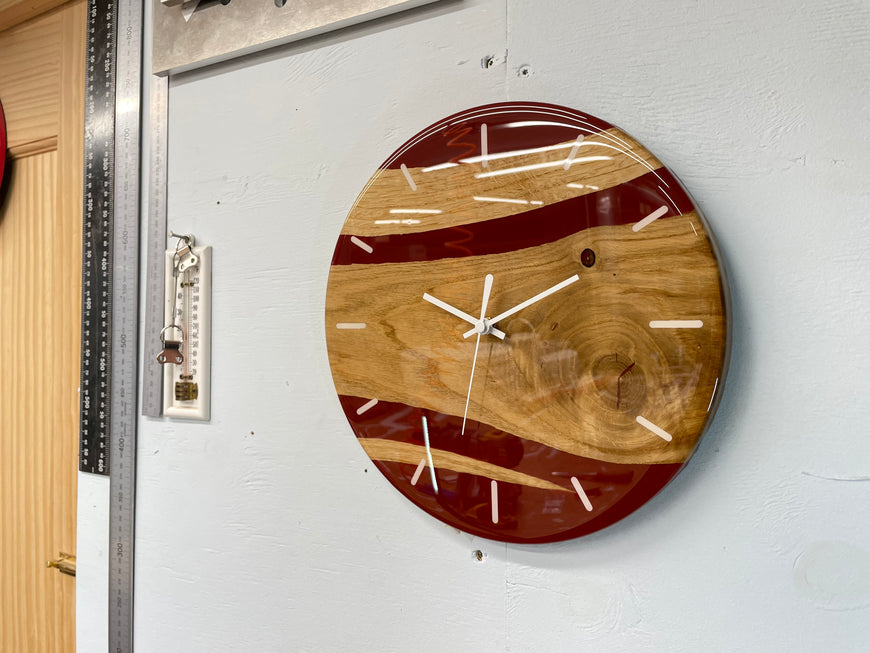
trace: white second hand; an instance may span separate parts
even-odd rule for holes
[[[478,331],[476,342],[470,379],[467,394],[466,402],[461,430],[461,435],[464,435],[465,426],[467,418],[467,414],[470,402],[471,391],[474,379],[474,375],[480,340],[481,333]],[[481,309],[481,314],[480,321],[484,319],[493,282],[493,274],[486,274]]]
[[[481,334],[478,332],[475,348],[474,357],[468,389],[461,430],[461,434],[464,435],[465,427],[470,400],[471,390],[473,382],[476,363]]]

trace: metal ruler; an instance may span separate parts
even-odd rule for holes
[[[150,110],[149,114],[150,152],[148,191],[148,219],[146,236],[147,252],[146,265],[147,279],[145,291],[145,310],[144,337],[145,351],[142,374],[142,401],[141,412],[143,416],[158,417],[162,414],[162,386],[163,372],[162,367],[156,360],[160,341],[159,337],[164,324],[164,273],[166,244],[167,204],[166,183],[167,179],[168,113],[168,77],[150,76]]]
[[[82,282],[82,325],[80,471],[110,475],[109,652],[119,653],[133,650],[133,564],[137,413],[139,196],[142,5],[136,0],[89,0],[87,32]]]
[[[111,368],[110,342],[111,338],[112,279],[111,274],[111,234],[113,203],[113,189],[115,86],[114,63],[115,31],[114,14],[107,9],[109,1],[91,0],[88,6],[84,156],[82,280],[82,319],[80,401],[80,432],[79,471],[108,475],[109,471],[109,431],[110,401],[109,381]]]

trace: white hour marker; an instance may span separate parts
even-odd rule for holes
[[[525,165],[475,174],[474,177],[480,179],[506,175],[522,173],[530,171],[557,167],[566,165],[564,160],[545,162]],[[611,156],[589,156],[572,159],[569,159],[570,163],[583,163],[599,161],[612,160]],[[496,155],[491,155],[490,160],[496,159]]]
[[[373,248],[369,245],[360,239],[355,236],[351,236],[350,240],[354,244],[368,253],[373,253]]]
[[[564,166],[563,165],[564,170],[568,170],[574,162],[577,152],[583,139],[583,135],[579,135],[576,140],[570,152],[568,157],[565,161]]]
[[[496,525],[498,522],[499,517],[498,500],[498,488],[496,480],[491,480],[491,492],[492,522]]]
[[[480,137],[481,135],[481,164],[483,168],[487,167],[488,163],[488,143],[487,126],[484,122],[481,126]]]
[[[360,406],[356,411],[357,415],[361,415],[363,414],[375,406],[378,402],[378,398],[374,398]]]
[[[500,153],[492,154],[487,157],[488,160],[498,160],[541,153],[546,152],[566,149],[573,146],[573,143],[561,143],[559,144],[530,149],[516,150]],[[460,159],[460,163],[467,164],[480,163],[484,157],[476,156]],[[554,166],[563,165],[565,161],[557,161]],[[426,171],[436,167],[422,170]],[[443,167],[447,164],[439,164]]]
[[[587,511],[592,511],[593,507],[581,485],[579,481],[576,477],[571,477],[571,482],[575,490],[584,506]]]
[[[566,187],[577,189],[581,189],[586,188],[592,190],[599,190],[598,186],[591,185],[587,185],[576,183],[568,183]]]
[[[399,166],[402,172],[412,191],[417,191],[417,186],[412,177],[406,165],[403,163]]]
[[[653,433],[657,436],[668,442],[672,441],[672,435],[660,427],[651,422],[642,416],[637,416],[636,419],[637,423]]]
[[[633,232],[638,232],[659,218],[665,215],[668,211],[668,206],[663,205],[632,226]]]
[[[420,170],[424,173],[446,169],[453,167],[456,167],[460,164],[452,162],[447,162],[435,165],[423,168]]]
[[[385,220],[375,220],[374,223],[378,225],[389,224],[400,224],[409,225],[420,224],[420,220],[414,219],[395,219]]]
[[[438,488],[435,471],[429,440],[428,426],[426,417],[422,416],[422,422],[424,434],[424,441],[433,489],[437,495],[438,492]]]
[[[418,481],[425,466],[426,462],[425,458],[421,459],[419,463],[411,480],[411,485],[415,486]]]
[[[473,200],[481,202],[488,202],[507,203],[525,205],[542,205],[544,202],[537,200],[530,200],[507,198],[477,196],[473,196]]]
[[[708,414],[712,406],[712,404],[716,396],[716,391],[718,386],[719,378],[717,377],[715,381],[713,390],[711,396],[707,409]]]
[[[703,327],[703,320],[656,320],[649,323],[650,328],[659,329],[678,329],[682,328],[695,329]]]
[[[337,323],[336,326],[337,329],[355,330],[356,329],[366,329],[366,323]]]

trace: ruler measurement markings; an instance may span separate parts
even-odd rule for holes
[[[139,215],[141,54],[142,4],[134,0],[125,0],[117,5],[116,73],[114,198],[113,241],[113,325],[112,336],[113,358],[110,431],[111,457],[117,461],[110,473],[111,493],[115,498],[110,507],[110,535],[115,555],[110,560],[109,571],[114,587],[111,591],[116,606],[115,619],[109,618],[109,651],[133,651],[133,604],[136,448],[138,339]]]
[[[134,0],[88,0],[87,53],[85,76],[85,103],[82,278],[82,341],[80,443],[79,471],[110,475],[110,528],[108,638],[112,653],[133,651],[133,541],[135,479],[138,312],[139,161],[142,5]]]
[[[166,247],[166,202],[168,90],[168,77],[150,76],[150,144],[148,172],[148,199],[147,238],[144,339],[145,351],[142,374],[142,403],[141,412],[143,416],[158,417],[162,415],[162,385],[163,371],[147,347],[157,348],[164,317],[164,254]]]
[[[112,362],[110,343],[112,299],[111,271],[112,251],[110,242],[113,207],[114,122],[115,84],[113,53],[114,45],[114,12],[110,10],[112,3],[105,0],[90,0],[88,10],[88,49],[86,65],[86,105],[84,151],[84,178],[82,292],[82,331],[80,441],[80,471],[109,475],[110,463],[108,447],[110,408],[110,393],[109,382]]]

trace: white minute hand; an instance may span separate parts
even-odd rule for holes
[[[490,319],[486,320],[487,325],[491,326],[504,319],[520,311],[554,293],[579,280],[579,276],[576,274],[571,277],[547,289],[527,300]],[[478,332],[476,328],[468,331],[463,334],[463,338],[467,338]]]

